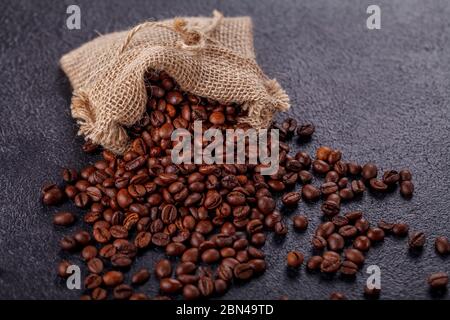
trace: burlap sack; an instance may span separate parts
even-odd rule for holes
[[[80,127],[79,134],[116,153],[124,153],[128,144],[128,137],[125,128],[140,120],[146,109],[147,95],[143,75],[150,69],[165,71],[176,80],[183,90],[199,96],[210,98],[223,103],[240,103],[248,112],[248,116],[239,120],[257,128],[268,127],[275,111],[289,109],[289,101],[288,97],[277,81],[268,79],[257,65],[253,48],[252,23],[249,17],[225,18],[215,10],[212,18],[180,18],[158,22],[145,22],[128,31],[118,32],[100,36],[63,56],[60,61],[61,66],[68,77],[74,90],[71,105],[72,116],[76,119]]]

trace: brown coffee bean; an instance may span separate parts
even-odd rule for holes
[[[304,258],[303,254],[297,251],[292,251],[287,254],[287,265],[292,268],[296,268],[300,267],[304,260]]]
[[[370,179],[369,184],[371,189],[378,192],[384,192],[388,189],[388,185],[387,185],[381,180],[380,180],[373,178],[374,179]]]
[[[132,288],[128,285],[124,284],[121,284],[113,289],[113,295],[114,299],[122,300],[129,299],[133,293],[133,292]]]
[[[257,199],[257,206],[260,211],[264,214],[268,214],[272,213],[275,208],[276,203],[275,202],[272,198],[264,196],[262,197]]]
[[[393,185],[395,184],[400,180],[400,176],[398,172],[394,170],[388,170],[390,171],[385,171],[383,175],[383,182],[388,185]]]
[[[170,276],[172,272],[172,267],[170,261],[166,259],[161,259],[163,260],[158,261],[156,265],[155,266],[155,274],[157,278],[161,279],[166,278]]]
[[[198,283],[198,288],[202,296],[207,297],[211,296],[213,294],[214,290],[214,283],[212,279],[209,277],[203,276],[199,278]]]
[[[402,181],[400,184],[400,192],[403,197],[408,198],[412,197],[414,190],[414,186],[412,182],[410,181]]]
[[[55,225],[66,226],[72,225],[75,221],[75,217],[72,213],[63,211],[55,214],[53,218],[53,222]]]
[[[314,160],[312,163],[312,165],[313,171],[319,174],[326,174],[329,170],[330,172],[330,165],[324,161],[322,160]]]
[[[362,167],[358,164],[355,162],[350,162],[346,165],[348,165],[348,171],[350,174],[355,176],[360,174],[362,170]]]
[[[150,273],[147,268],[143,268],[139,270],[132,275],[131,282],[134,284],[142,284],[148,281],[150,277]]]
[[[99,255],[104,258],[109,259],[117,253],[117,249],[111,244],[107,244],[99,250]]]
[[[311,243],[314,249],[317,250],[323,250],[327,245],[327,240],[320,236],[314,236],[312,239]]]
[[[105,300],[107,298],[108,294],[106,290],[100,287],[98,287],[92,290],[91,296],[93,300]]]
[[[404,169],[399,172],[400,181],[410,181],[412,180],[412,176],[411,172],[407,169]]]
[[[293,206],[297,205],[301,198],[301,193],[299,192],[290,192],[283,195],[282,199],[281,199],[284,205],[289,206]]]
[[[436,238],[435,243],[435,248],[438,253],[442,255],[445,255],[450,253],[450,243],[447,237],[443,236],[440,236]]]
[[[353,212],[349,212],[344,215],[349,221],[355,221],[361,218],[363,215],[362,211],[351,211]]]
[[[428,279],[428,284],[430,285],[431,289],[439,289],[446,288],[448,284],[448,277],[447,273],[443,272],[439,272],[431,275]]]
[[[192,284],[188,284],[183,287],[183,295],[184,299],[189,300],[194,300],[199,298],[200,296],[200,292],[198,288],[194,285]]]
[[[158,246],[163,247],[169,244],[170,240],[170,238],[168,234],[162,232],[158,232],[154,234],[153,235],[151,240],[154,245]]]
[[[342,237],[347,238],[351,238],[356,236],[358,232],[358,231],[355,226],[350,225],[346,225],[340,228],[339,228],[338,232]]]
[[[81,253],[81,255],[85,261],[87,261],[91,259],[96,257],[98,252],[97,248],[94,246],[90,245],[85,247],[84,247]]]
[[[365,259],[365,258],[362,252],[356,249],[350,248],[351,249],[346,249],[344,252],[344,257],[348,260],[358,265],[362,265],[364,263]]]
[[[314,125],[307,123],[309,124],[302,124],[297,127],[297,134],[299,138],[304,140],[309,139],[312,135],[314,133],[315,129]]]
[[[57,271],[59,276],[62,278],[67,278],[70,274],[71,273],[67,273],[67,268],[72,264],[66,260],[62,260],[58,265]]]
[[[368,237],[364,236],[358,236],[353,242],[353,247],[358,250],[363,251],[368,251],[371,245],[370,239]]]
[[[117,225],[115,225],[111,227],[109,231],[111,236],[114,238],[119,239],[124,239],[128,238],[128,230],[123,226]]]
[[[241,263],[237,265],[234,268],[233,272],[235,277],[240,280],[246,280],[250,279],[253,275],[253,271],[254,273],[252,266],[248,263]]]
[[[112,270],[114,271],[109,271],[104,274],[102,278],[105,285],[110,287],[114,287],[122,283],[124,279],[124,276],[122,272],[116,271]]]
[[[362,169],[362,176],[365,180],[369,180],[373,178],[376,178],[378,169],[376,165],[372,163],[368,163],[364,165]]]
[[[338,190],[339,189],[336,183],[334,182],[325,182],[321,187],[321,191],[323,195],[327,196],[333,193],[336,193]]]
[[[304,199],[308,201],[314,201],[319,199],[321,194],[320,190],[312,185],[311,184],[307,184],[302,187],[302,192],[301,192]]]
[[[315,270],[319,269],[321,264],[322,264],[323,258],[320,256],[311,256],[307,263],[307,268],[310,270]]]
[[[102,285],[102,278],[100,275],[96,274],[90,274],[85,278],[84,283],[85,288],[89,290],[97,288]]]
[[[318,148],[316,152],[316,159],[324,161],[327,161],[330,154],[331,154],[332,150],[332,149],[326,146],[322,146]]]
[[[176,293],[182,289],[182,284],[179,280],[170,278],[164,278],[160,280],[160,291],[163,293],[168,294],[172,294]]]
[[[416,232],[412,234],[409,239],[409,245],[410,249],[422,249],[425,244],[426,240],[425,234],[422,232]]]
[[[378,224],[378,227],[383,230],[384,230],[385,233],[393,231],[394,225],[393,223],[389,223],[383,220],[380,220]]]
[[[349,220],[346,217],[342,216],[334,216],[331,221],[337,228],[340,228],[349,224]]]
[[[365,187],[364,183],[360,180],[353,180],[351,184],[351,188],[354,194],[361,194],[365,191]]]
[[[60,241],[60,245],[61,249],[68,251],[74,250],[77,246],[77,243],[74,237],[70,236],[64,236]]]
[[[339,256],[327,256],[326,258],[325,256],[320,266],[320,268],[321,272],[328,273],[334,273],[338,271],[341,265],[341,262]]]
[[[150,244],[152,240],[152,236],[150,232],[148,232],[140,231],[136,236],[134,240],[134,244],[138,249],[142,249],[147,248]]]
[[[393,225],[392,232],[397,236],[405,236],[407,235],[409,230],[409,226],[407,224],[403,223],[397,223]]]
[[[358,271],[358,266],[354,263],[351,261],[345,260],[341,265],[340,270],[341,274],[348,276],[354,276]]]
[[[379,228],[370,228],[367,232],[367,237],[373,242],[381,241],[384,239],[385,235],[383,229]]]
[[[111,235],[108,229],[104,228],[105,227],[101,227],[99,228],[95,228],[93,231],[93,236],[95,240],[99,243],[107,243],[111,239]]]
[[[53,184],[48,184],[42,188],[42,203],[48,206],[51,206],[60,204],[64,198],[64,194],[60,188],[57,185]]]
[[[327,240],[328,246],[329,249],[333,251],[339,251],[343,249],[344,247],[345,242],[343,237],[339,234],[338,233],[334,233],[330,235]]]
[[[103,265],[103,261],[98,258],[93,258],[89,260],[88,260],[87,264],[88,270],[92,273],[96,274],[100,274],[103,270],[104,266]]]
[[[299,215],[297,215],[293,217],[293,225],[295,229],[299,231],[303,231],[307,229],[308,225],[308,218],[305,216]]]

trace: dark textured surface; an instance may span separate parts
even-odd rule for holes
[[[55,275],[55,267],[61,255],[56,242],[63,234],[78,229],[79,224],[68,230],[52,227],[51,220],[56,208],[44,208],[39,201],[39,187],[47,180],[60,181],[59,171],[65,166],[81,167],[94,159],[80,152],[81,139],[76,136],[76,127],[69,114],[70,88],[67,80],[57,66],[61,55],[101,33],[123,29],[149,18],[159,19],[179,15],[209,15],[215,7],[228,15],[251,15],[254,19],[257,60],[269,76],[277,78],[290,95],[293,106],[289,115],[316,123],[317,131],[312,142],[295,148],[313,152],[320,143],[340,148],[348,160],[374,161],[383,169],[408,167],[412,169],[416,185],[416,193],[412,200],[406,201],[396,192],[381,199],[366,194],[362,200],[345,206],[344,210],[357,208],[365,211],[374,223],[381,218],[409,222],[413,230],[425,230],[428,240],[425,250],[417,258],[408,254],[405,240],[389,238],[368,253],[366,265],[375,264],[382,268],[382,299],[431,299],[425,280],[428,274],[438,271],[450,271],[448,259],[438,257],[432,248],[436,235],[450,235],[450,199],[448,186],[450,179],[450,22],[450,5],[448,1],[377,1],[382,11],[382,30],[370,31],[365,28],[367,1],[240,1],[60,1],[11,1],[0,2],[0,98],[0,298],[62,299],[77,298],[80,292],[68,290]],[[310,216],[311,224],[306,234],[290,232],[283,242],[270,237],[266,247],[268,270],[263,276],[247,284],[233,287],[225,297],[231,299],[276,298],[283,294],[300,299],[326,299],[331,291],[340,290],[353,299],[360,299],[366,274],[361,272],[356,281],[345,281],[336,277],[330,280],[306,273],[303,267],[298,274],[290,274],[285,268],[285,255],[288,250],[297,249],[309,255],[309,239],[320,218],[318,206],[301,204],[298,209]],[[65,28],[66,6],[73,3],[80,4],[82,12],[82,30],[70,31]],[[145,265],[151,267],[160,253],[152,251],[137,259],[136,267]],[[154,295],[156,284],[154,279],[141,289]]]

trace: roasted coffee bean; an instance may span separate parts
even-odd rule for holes
[[[330,168],[329,164],[322,160],[314,160],[312,163],[312,167],[315,172],[319,174],[326,174],[329,170],[330,172]]]
[[[402,181],[400,184],[400,192],[403,197],[408,198],[412,197],[414,190],[414,186],[412,182],[410,181]]]
[[[191,262],[195,263],[198,261],[199,255],[199,250],[196,248],[189,248],[191,249],[187,249],[183,254],[181,260],[183,262]]]
[[[115,255],[111,257],[111,263],[112,265],[117,267],[124,268],[130,266],[132,262],[131,258],[127,255],[123,254],[118,253],[120,254],[115,254]]]
[[[354,193],[351,188],[344,188],[339,191],[339,196],[344,200],[350,200],[354,198]]]
[[[290,193],[286,193],[282,198],[282,201],[284,205],[289,206],[293,206],[297,205],[301,198],[301,196],[300,192],[288,192]]]
[[[324,161],[327,161],[330,154],[331,154],[332,150],[332,149],[326,146],[320,146],[316,151],[316,159]]]
[[[321,187],[321,191],[323,195],[327,196],[338,191],[338,187],[336,183],[332,182],[325,182]]]
[[[333,292],[332,294],[331,292],[329,299],[332,300],[347,300],[346,296],[343,293],[339,292]]]
[[[85,288],[90,290],[93,289],[98,288],[102,283],[102,278],[100,275],[96,274],[90,274],[85,278],[84,283]]]
[[[86,231],[82,231],[84,230],[80,231],[79,231],[74,234],[74,238],[79,245],[81,246],[85,246],[89,244],[91,240],[91,238],[90,234]]]
[[[220,254],[218,250],[214,249],[208,249],[203,252],[201,256],[202,261],[209,264],[216,262],[220,259]]]
[[[329,249],[333,251],[339,251],[343,249],[344,247],[345,242],[343,237],[339,234],[338,233],[334,233],[330,235],[327,240],[328,246]]]
[[[304,258],[303,254],[297,251],[292,251],[287,254],[287,265],[292,268],[296,268],[300,267],[304,260]]]
[[[338,180],[337,184],[340,189],[342,189],[346,188],[349,183],[349,179],[347,177],[343,177]]]
[[[288,231],[287,227],[284,223],[280,222],[277,222],[274,227],[274,230],[276,234],[282,236],[286,235]]]
[[[96,257],[98,252],[97,248],[94,246],[90,245],[85,247],[84,247],[81,253],[81,255],[85,261],[87,261],[91,259]]]
[[[416,232],[412,234],[409,239],[409,245],[410,249],[422,249],[425,244],[426,240],[425,234],[422,232]]]
[[[163,247],[169,244],[170,240],[170,238],[168,234],[160,232],[154,233],[151,240],[154,245]]]
[[[385,234],[382,228],[370,228],[367,232],[367,237],[373,242],[382,241],[384,238]]]
[[[312,256],[307,262],[307,268],[310,270],[318,270],[323,261],[323,258],[320,256]]]
[[[327,245],[327,240],[320,236],[314,236],[311,241],[312,245],[315,250],[323,250]]]
[[[74,198],[74,204],[79,208],[85,208],[89,205],[90,201],[90,198],[87,193],[83,192],[79,192]]]
[[[72,264],[66,260],[62,260],[58,265],[57,271],[59,276],[62,278],[66,278],[69,277],[70,273],[67,273],[67,268]]]
[[[297,127],[297,122],[295,119],[291,118],[286,118],[282,123],[282,128],[286,130],[286,131],[289,136],[293,134],[296,131]]]
[[[339,256],[335,257],[334,256],[332,257],[328,257],[324,258],[320,266],[320,268],[321,272],[328,273],[334,273],[338,271],[340,267],[341,263]]]
[[[119,225],[115,225],[111,227],[109,231],[112,237],[118,239],[123,239],[128,238],[128,230],[124,227]]]
[[[363,182],[360,180],[353,180],[352,183],[352,190],[354,194],[359,194],[363,193],[366,189],[365,185],[364,187],[364,182]]]
[[[257,206],[260,211],[264,214],[268,214],[272,213],[275,208],[276,203],[275,203],[274,199],[269,197],[264,196],[257,199]]]
[[[411,172],[407,169],[404,169],[400,171],[399,174],[400,181],[410,181],[412,180],[412,176]]]
[[[409,227],[407,224],[403,223],[395,223],[392,229],[393,234],[397,236],[405,236],[407,235],[409,231]]]
[[[117,253],[117,249],[111,244],[107,244],[99,250],[99,255],[104,258],[109,259]]]
[[[348,168],[346,163],[340,160],[335,163],[333,167],[333,170],[337,172],[340,177],[343,177],[347,175]]]
[[[139,270],[132,275],[131,282],[134,284],[142,284],[146,282],[147,282],[150,277],[150,273],[147,268],[143,268]]]
[[[298,177],[299,181],[303,184],[307,184],[311,182],[313,177],[311,173],[310,172],[305,170],[301,170],[298,174]]]
[[[304,123],[306,124],[302,124],[297,127],[297,133],[298,137],[305,140],[310,138],[313,134],[315,130],[315,126],[309,123]]]
[[[354,276],[358,271],[358,266],[354,263],[351,261],[345,260],[341,265],[340,269],[340,273],[347,276]]]
[[[199,278],[198,283],[198,288],[202,296],[207,297],[211,296],[213,294],[214,290],[214,283],[212,279],[209,277],[203,276]]]
[[[308,220],[306,216],[297,215],[293,217],[293,225],[295,229],[299,231],[303,231],[307,229],[308,225]]]
[[[92,273],[96,274],[100,274],[103,270],[103,261],[98,258],[91,258],[87,263],[88,270]]]
[[[128,285],[124,284],[121,284],[113,289],[113,296],[115,299],[122,300],[129,299],[133,293],[133,292],[132,288]]]
[[[378,223],[378,227],[383,230],[384,230],[385,233],[393,231],[394,225],[393,223],[389,223],[383,220],[380,220]]]
[[[361,219],[356,220],[354,224],[356,229],[357,229],[359,233],[364,234],[369,230],[370,225],[369,221],[364,218],[359,218]]]
[[[350,174],[355,176],[360,174],[362,170],[362,167],[358,164],[355,162],[350,162],[346,165],[348,165],[348,171]]]
[[[319,225],[317,229],[316,230],[316,235],[326,238],[328,238],[335,230],[335,226],[332,222],[328,221]]]
[[[122,208],[127,208],[133,201],[133,200],[129,193],[127,189],[123,188],[124,189],[120,189],[117,194],[117,201],[118,205]]]
[[[192,284],[188,284],[183,287],[183,295],[184,299],[189,300],[194,300],[199,298],[200,297],[200,293],[199,288]]]
[[[155,267],[155,274],[157,278],[161,279],[165,278],[170,277],[170,276],[172,272],[172,267],[170,261],[166,259],[161,259],[163,260],[158,261]]]
[[[160,280],[160,291],[163,293],[168,294],[172,294],[176,293],[182,289],[182,284],[179,280],[170,278],[164,278]]]
[[[77,243],[74,237],[70,236],[64,236],[60,241],[60,245],[61,249],[68,251],[74,250],[77,246]]]
[[[350,248],[351,249],[346,249],[344,252],[344,257],[348,260],[358,265],[362,265],[364,263],[365,259],[365,258],[362,252],[356,249]]]
[[[78,179],[78,175],[76,170],[74,169],[65,168],[62,173],[62,177],[65,182],[70,184],[76,182]]]
[[[334,216],[331,221],[337,228],[340,228],[349,224],[349,220],[346,217],[342,216]]]
[[[369,184],[370,184],[370,188],[375,191],[380,192],[384,192],[388,189],[388,185],[383,182],[383,181],[373,178],[374,179],[370,179]]]
[[[319,199],[321,194],[320,190],[312,185],[311,184],[307,184],[302,187],[302,192],[301,192],[304,199],[308,201],[314,201]]]
[[[326,175],[324,181],[325,183],[330,182],[336,183],[337,184],[340,179],[339,174],[335,171],[328,171]]]
[[[339,150],[332,150],[328,156],[327,161],[328,163],[332,165],[341,160],[342,154],[343,153]]]
[[[363,216],[363,213],[360,211],[353,211],[346,213],[344,216],[350,221],[355,221],[359,219]]]
[[[57,186],[53,184],[45,185],[42,189],[42,203],[48,206],[51,206],[60,204],[64,198],[64,194],[61,189]]]
[[[64,226],[68,226],[74,223],[75,219],[75,217],[72,213],[63,211],[55,214],[53,218],[53,223],[56,225]]]
[[[150,232],[148,232],[140,231],[136,236],[134,240],[134,245],[139,249],[147,248],[150,244],[152,240],[152,236]]]
[[[327,216],[332,217],[338,214],[339,214],[340,208],[340,204],[334,201],[328,200],[326,200],[321,206],[321,210],[323,214]]]
[[[248,263],[241,263],[237,265],[234,268],[233,272],[235,277],[240,280],[246,280],[250,279],[253,275],[253,271],[254,273],[252,266]]]
[[[370,239],[368,237],[364,236],[358,236],[353,242],[353,247],[358,250],[363,251],[368,251],[371,245]]]
[[[114,287],[122,283],[124,279],[124,276],[122,272],[117,271],[113,270],[114,271],[109,271],[104,274],[102,278],[105,285],[110,287]]]
[[[431,289],[439,289],[446,288],[448,284],[448,277],[447,273],[443,272],[439,272],[431,275],[428,279],[428,283]]]
[[[107,243],[111,239],[111,235],[108,229],[104,228],[105,227],[101,227],[99,228],[95,228],[93,231],[93,236],[95,240],[99,243]]]
[[[286,169],[293,172],[298,172],[302,170],[303,169],[303,165],[298,160],[294,159],[291,159],[286,162]]]
[[[435,248],[438,253],[442,255],[445,255],[450,253],[450,243],[447,237],[443,236],[440,236],[436,238],[435,243]]]
[[[383,182],[388,185],[393,185],[395,184],[400,180],[400,176],[398,172],[394,170],[388,170],[390,171],[385,171],[383,175]]]
[[[342,237],[347,238],[355,237],[357,235],[358,231],[356,227],[351,225],[346,225],[339,228],[338,232]]]
[[[372,163],[368,163],[363,166],[361,174],[362,174],[362,176],[365,180],[369,180],[375,178],[376,178],[378,169],[376,165]]]
[[[108,294],[106,290],[100,287],[98,287],[92,290],[91,296],[93,300],[105,300],[107,298]]]

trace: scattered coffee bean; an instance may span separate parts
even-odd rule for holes
[[[443,272],[437,272],[439,273],[435,273],[429,276],[428,280],[428,284],[429,284],[431,289],[439,289],[446,288],[448,284],[448,277],[447,273]]]
[[[410,249],[421,249],[425,245],[426,239],[425,234],[422,232],[416,232],[412,234],[409,239],[409,245]]]
[[[443,236],[440,236],[436,238],[435,243],[435,248],[438,253],[442,255],[445,255],[450,253],[450,243],[447,237]]]
[[[303,231],[307,229],[308,225],[308,218],[305,216],[299,215],[297,215],[293,217],[293,225],[295,229],[299,231]]]
[[[300,267],[304,260],[304,258],[303,254],[297,251],[292,251],[287,254],[287,265],[292,268],[296,268]]]

